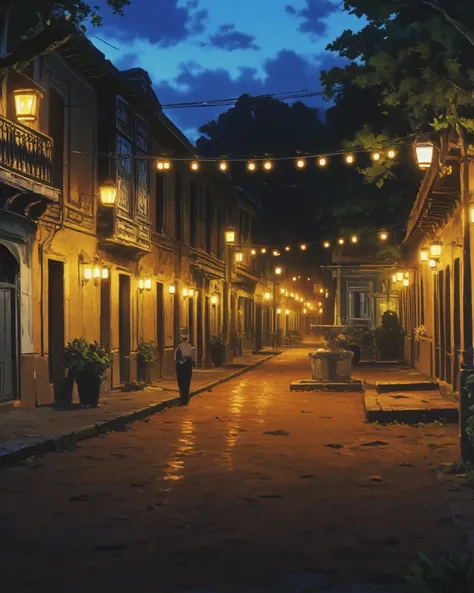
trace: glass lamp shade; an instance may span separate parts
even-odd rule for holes
[[[117,196],[117,191],[116,184],[112,181],[109,180],[100,185],[100,200],[102,205],[107,207],[111,207],[115,205]]]
[[[230,229],[230,228],[225,231],[225,241],[227,244],[231,244],[235,243],[236,236],[236,232],[235,229]]]
[[[41,93],[35,89],[18,89],[13,92],[16,116],[19,122],[33,123],[37,120],[38,114],[39,99],[41,98]]]
[[[415,149],[416,159],[418,167],[423,170],[430,168],[432,163],[434,150],[434,144],[430,142],[421,142],[416,144]]]
[[[433,241],[430,246],[430,253],[431,257],[437,257],[441,256],[442,246],[440,242],[438,241]]]

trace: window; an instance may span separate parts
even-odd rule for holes
[[[131,107],[121,98],[117,96],[116,109],[116,125],[117,131],[116,140],[117,162],[118,208],[130,216],[135,213],[143,218],[148,218],[149,201],[149,162],[147,157],[149,149],[149,130],[146,122],[133,112]]]
[[[353,319],[370,319],[369,304],[369,293],[355,290],[351,290],[349,293],[349,317]]]
[[[212,234],[213,212],[213,204],[211,199],[209,187],[208,189],[207,187],[206,206],[205,229],[205,245],[206,251],[209,255],[212,250]]]
[[[156,208],[155,215],[155,231],[158,233],[164,233],[166,200],[165,193],[165,178],[163,174],[157,173],[156,176],[155,204]]]
[[[182,179],[180,174],[176,172],[175,183],[175,237],[176,241],[182,241]]]
[[[197,213],[199,201],[198,192],[198,188],[195,183],[191,182],[190,185],[190,207],[189,220],[190,242],[190,247],[197,247]]]

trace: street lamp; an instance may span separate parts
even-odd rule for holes
[[[424,247],[422,248],[420,248],[420,261],[423,262],[427,262],[429,259],[429,252],[428,248]]]
[[[275,270],[275,275],[277,276],[281,276],[282,272],[282,268],[280,267],[276,267]]]
[[[433,241],[430,245],[430,253],[431,257],[440,257],[441,255],[442,249],[442,245],[440,241]]]
[[[424,170],[430,168],[432,163],[434,151],[434,144],[431,142],[418,142],[415,146],[415,152],[417,164],[420,169]]]

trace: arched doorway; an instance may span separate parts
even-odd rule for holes
[[[0,401],[18,398],[17,388],[18,374],[17,370],[18,354],[18,326],[17,289],[19,266],[17,260],[6,246],[0,244]]]

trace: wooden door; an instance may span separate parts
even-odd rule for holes
[[[130,356],[131,330],[130,326],[131,322],[130,315],[130,277],[120,273],[119,280],[119,353],[120,375],[120,384],[127,384],[130,380]]]
[[[64,290],[64,266],[63,262],[48,260],[48,316],[49,320],[48,327],[48,353],[50,382],[53,384],[55,401],[59,401],[64,384],[65,372],[64,356],[65,338]]]

